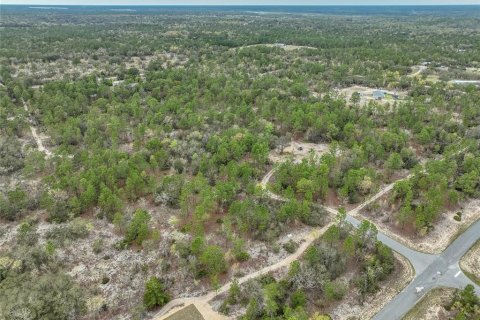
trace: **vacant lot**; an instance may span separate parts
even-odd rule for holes
[[[480,284],[480,239],[465,255],[460,261],[460,265],[464,272],[474,281],[478,284]]]
[[[428,292],[416,305],[402,320],[421,320],[444,319],[449,319],[448,313],[442,306],[450,302],[452,296],[456,289],[448,288],[437,288]]]
[[[329,150],[329,144],[317,144],[305,142],[297,141],[292,141],[289,145],[284,148],[283,153],[280,153],[278,149],[272,151],[269,156],[270,161],[274,163],[286,161],[289,157],[293,157],[295,162],[299,162],[305,158],[313,152],[314,155],[318,157],[325,153]]]
[[[371,205],[362,210],[357,216],[360,218],[367,218],[372,220],[381,230],[395,239],[419,251],[435,254],[443,251],[455,238],[460,233],[474,222],[480,218],[480,199],[472,199],[460,205],[459,209],[447,211],[441,214],[432,231],[425,236],[420,236],[412,229],[402,227],[395,218],[398,209],[388,205],[388,200],[391,194],[387,194]],[[455,213],[459,211],[462,212],[462,220],[458,221],[454,220]]]

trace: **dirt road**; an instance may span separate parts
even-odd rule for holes
[[[47,158],[53,157],[52,156],[52,152],[46,148],[43,144],[42,140],[37,133],[37,129],[32,125],[32,121],[29,117],[29,126],[33,137],[37,145],[38,152],[39,151],[45,153],[46,157]],[[23,105],[25,110],[29,115],[29,111],[27,103],[22,99]]]

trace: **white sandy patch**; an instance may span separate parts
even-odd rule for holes
[[[316,49],[318,48],[307,46],[287,45],[288,44],[279,43],[276,43],[272,44],[257,44],[239,47],[242,48],[247,48],[260,46],[271,47],[275,47],[283,49],[286,51],[290,51],[302,49]]]
[[[270,161],[274,163],[286,161],[288,158],[293,156],[294,162],[298,162],[307,157],[312,151],[318,157],[329,151],[329,144],[319,144],[311,143],[296,141],[292,141],[288,146],[284,148],[283,152],[281,155],[278,149],[271,152],[269,156]]]

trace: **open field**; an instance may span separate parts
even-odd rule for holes
[[[189,305],[176,313],[165,319],[168,320],[204,320],[204,318],[199,312],[194,305]]]

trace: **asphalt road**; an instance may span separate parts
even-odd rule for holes
[[[412,264],[416,272],[416,276],[410,284],[396,296],[378,313],[374,316],[373,320],[392,320],[401,319],[420,299],[425,294],[431,289],[440,286],[452,287],[462,289],[468,284],[472,284],[475,288],[477,294],[480,294],[480,287],[471,281],[461,270],[459,266],[459,260],[480,237],[480,219],[473,224],[463,233],[445,250],[440,255],[430,255],[414,251],[380,233],[378,239],[393,249],[406,257]],[[422,288],[420,292],[417,292],[417,288]]]

